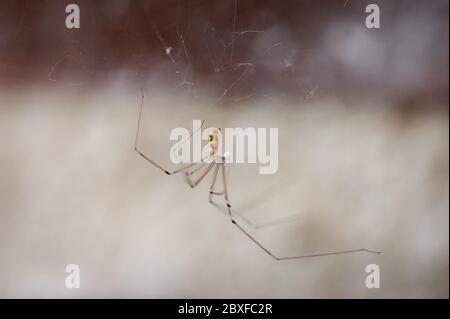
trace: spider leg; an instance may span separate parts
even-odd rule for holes
[[[215,194],[221,194],[219,193],[215,193],[214,191],[214,187],[216,183],[217,177],[219,170],[220,166],[218,165],[216,165],[214,172],[213,178],[209,191],[209,202],[212,203],[212,195]]]
[[[379,254],[382,252],[374,251],[370,250],[362,248],[363,249],[346,250],[329,252],[309,254],[305,255],[301,255],[282,257],[277,256],[266,248],[252,236],[239,224],[233,219],[231,219],[231,222],[252,241],[269,255],[276,260],[281,260],[298,259],[316,257],[326,256],[333,255],[345,254],[361,252],[365,252],[375,254]]]
[[[232,217],[231,211],[231,207],[229,203],[227,188],[226,174],[225,169],[225,163],[221,163],[222,176],[223,186],[223,191],[226,204],[230,218]]]
[[[190,176],[194,174],[204,167],[207,163],[208,162],[205,162],[201,163],[198,167],[191,171],[186,170],[185,173],[188,176]]]
[[[252,241],[265,252],[269,255],[276,260],[281,260],[298,259],[316,257],[332,255],[347,254],[351,253],[364,252],[375,254],[380,254],[381,252],[374,251],[363,248],[359,249],[350,250],[346,250],[327,252],[310,254],[304,255],[300,255],[281,257],[278,256],[273,253],[263,245],[254,237],[249,233],[234,219],[234,215],[232,213],[232,209],[229,203],[227,188],[226,176],[225,171],[225,163],[220,163],[222,170],[223,185],[225,201],[227,206],[230,219],[233,225],[234,225]]]
[[[194,181],[190,178],[190,176],[186,171],[185,173],[185,177],[186,181],[191,188],[193,188],[197,186],[206,176],[215,165],[217,165],[217,163],[213,161],[213,162],[208,165],[208,166],[198,179]]]
[[[141,89],[141,101],[139,114],[136,134],[134,148],[135,152],[136,152],[142,157],[150,163],[168,175],[171,175],[176,174],[192,167],[200,163],[194,162],[196,163],[190,163],[172,171],[169,171],[165,169],[157,163],[151,159],[140,150],[139,151],[138,144],[139,135],[141,120],[144,101],[144,93],[142,87]],[[190,139],[191,139],[194,133],[194,132],[189,136],[190,137],[185,139],[180,146]],[[201,125],[199,129],[201,129],[203,126],[205,122],[203,119]]]
[[[191,163],[181,167],[175,170],[171,171],[166,170],[159,165],[155,162],[149,158],[136,147],[138,146],[135,146],[135,151],[141,156],[156,167],[168,175],[173,175],[190,168],[200,163]]]

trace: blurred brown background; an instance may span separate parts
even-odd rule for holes
[[[1,1],[0,6],[0,217],[0,297],[265,297],[448,298],[448,1],[440,1],[183,1],[113,1],[77,1],[81,12],[81,28],[70,30],[64,26],[66,1]],[[363,247],[384,252],[380,255],[355,254],[284,262],[275,262],[240,233],[217,208],[207,203],[207,182],[194,191],[184,185],[181,177],[166,177],[132,151],[142,87],[146,93],[141,148],[167,165],[168,131],[179,124],[190,128],[192,118],[203,118],[213,125],[228,127],[279,127],[279,173],[269,176],[258,175],[254,166],[233,165],[229,174],[230,199],[243,223],[269,247],[281,255]],[[381,30],[365,28],[365,5],[376,2],[381,8]],[[65,266],[71,262],[81,266],[81,289],[65,289]],[[377,263],[381,270],[381,289],[367,289],[364,284],[366,264]]]

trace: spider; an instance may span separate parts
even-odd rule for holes
[[[282,257],[278,256],[265,247],[236,221],[228,196],[226,172],[226,161],[230,154],[226,152],[219,154],[218,150],[221,129],[215,129],[209,132],[208,137],[208,155],[199,162],[190,163],[172,171],[168,171],[146,155],[138,148],[138,143],[142,112],[144,101],[144,92],[141,88],[141,101],[135,140],[134,150],[147,161],[167,175],[173,175],[183,173],[187,183],[191,188],[195,188],[213,169],[213,175],[212,182],[209,189],[209,202],[213,204],[212,196],[224,196],[227,211],[230,221],[234,225],[254,243],[275,260],[281,260],[298,259],[323,256],[364,252],[374,254],[380,254],[381,252],[369,250],[364,248],[358,249],[327,252],[304,255],[299,255]],[[221,171],[223,185],[223,189],[220,193],[215,191],[216,184],[219,171]],[[194,175],[202,170],[206,165],[206,167],[200,175],[195,180]],[[203,126],[205,121],[202,121],[200,129]],[[190,136],[191,139],[194,132]]]

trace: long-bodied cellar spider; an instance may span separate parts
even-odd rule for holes
[[[186,181],[191,188],[195,188],[212,170],[213,172],[212,181],[209,190],[209,202],[213,203],[213,196],[223,196],[225,201],[228,216],[232,224],[236,227],[267,254],[276,260],[282,260],[297,259],[333,255],[363,252],[374,254],[379,254],[379,252],[363,248],[357,249],[326,252],[302,255],[279,257],[264,246],[254,237],[238,223],[232,210],[228,195],[227,185],[226,168],[227,152],[219,153],[217,147],[220,142],[220,129],[213,130],[208,133],[208,156],[202,158],[200,162],[195,162],[184,165],[177,169],[172,171],[167,170],[153,160],[147,155],[142,152],[138,147],[139,134],[144,100],[144,94],[141,88],[141,100],[134,148],[137,153],[147,161],[167,175],[174,175],[179,173],[183,173]],[[216,185],[219,172],[221,172],[223,184],[220,192],[216,192]],[[204,121],[201,122],[203,127]]]

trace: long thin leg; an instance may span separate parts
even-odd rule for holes
[[[366,249],[345,250],[339,251],[319,253],[305,255],[301,255],[284,257],[279,257],[277,256],[265,247],[245,230],[233,217],[231,206],[229,203],[228,197],[226,177],[225,170],[225,164],[221,163],[222,172],[223,182],[224,195],[230,218],[231,222],[252,241],[264,251],[276,260],[283,260],[296,259],[316,257],[323,256],[343,254],[353,253],[360,252],[366,252],[375,254],[379,254],[382,252],[373,251]]]
[[[202,163],[197,167],[193,170],[191,171],[186,170],[185,172],[187,176],[190,176],[194,174],[203,168],[207,163],[208,162],[204,162]]]
[[[146,160],[159,169],[168,175],[171,175],[176,174],[194,166],[198,164],[200,163],[190,163],[172,171],[169,171],[165,169],[147,156],[141,151],[138,148],[138,142],[140,127],[142,113],[144,101],[144,95],[142,87],[141,90],[141,102],[139,114],[136,134],[135,141],[134,150],[141,156]],[[189,139],[191,138],[194,133],[194,132],[190,135]],[[204,122],[203,120],[200,128],[203,126]],[[187,138],[182,144],[188,140]]]
[[[218,165],[214,162],[210,163],[212,164],[209,164],[205,171],[202,174],[196,181],[192,181],[192,180],[186,172],[185,178],[190,187],[193,188],[197,186],[206,176],[212,168],[216,165]]]
[[[230,218],[232,218],[231,209],[231,207],[229,203],[227,188],[226,174],[225,169],[225,163],[221,163],[222,176],[223,184],[223,190],[226,204]]]
[[[296,259],[316,257],[332,255],[344,254],[360,252],[366,252],[374,254],[379,254],[382,252],[373,251],[366,249],[345,250],[339,251],[320,253],[305,255],[292,256],[284,257],[278,257],[274,254],[271,252],[261,244],[238,224],[234,219],[231,219],[231,222],[239,229],[249,238],[257,245],[268,254],[272,257],[277,260],[283,260]]]
[[[218,165],[216,165],[215,168],[213,178],[209,191],[209,202],[212,203],[212,194],[218,194],[214,192],[214,188],[216,183],[216,181],[220,166]]]
[[[194,163],[194,165],[188,165],[179,169],[173,172],[177,173],[184,170],[186,177],[188,177],[194,174],[200,170],[207,164],[208,164],[208,160],[207,162],[208,157],[204,158],[202,158],[201,162],[197,163]],[[196,167],[192,170],[191,171],[187,170],[191,167],[193,167],[198,164],[198,167]]]
[[[201,163],[191,163],[187,165],[181,167],[173,171],[170,171],[166,170],[159,165],[155,162],[149,158],[144,154],[136,147],[135,146],[135,151],[141,156],[155,166],[168,175],[171,175],[176,174],[192,167]]]

